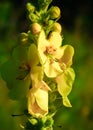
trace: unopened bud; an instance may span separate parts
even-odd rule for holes
[[[48,127],[52,126],[54,122],[52,118],[48,118],[45,123],[45,126]]]
[[[23,31],[20,35],[20,39],[22,43],[22,44],[26,44],[28,39],[28,34],[24,32]]]
[[[56,31],[60,33],[62,32],[62,26],[57,22],[55,22],[52,28],[54,32],[55,31]]]
[[[29,118],[29,122],[34,125],[35,125],[39,122],[34,118],[30,119]]]
[[[26,7],[27,5],[27,9],[30,13],[30,11],[33,12],[35,11],[35,7],[30,3],[27,3]]]
[[[37,22],[38,20],[39,19],[37,15],[33,13],[30,13],[29,15],[29,19],[33,22]]]
[[[49,12],[51,19],[55,19],[60,17],[60,13],[61,13],[59,8],[60,7],[54,6],[50,8]]]
[[[31,26],[31,32],[34,34],[39,34],[41,30],[41,25],[37,23],[33,23]]]

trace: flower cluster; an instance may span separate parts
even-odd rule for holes
[[[41,126],[40,124],[40,130],[44,128],[46,128],[44,130],[52,129],[53,122],[52,117],[55,114],[56,110],[55,100],[60,97],[62,103],[59,103],[67,107],[71,107],[71,104],[68,98],[68,96],[72,89],[73,82],[75,78],[75,74],[73,68],[71,67],[74,54],[74,48],[70,45],[63,45],[62,43],[63,37],[62,32],[62,28],[61,24],[57,22],[60,17],[60,15],[61,11],[60,11],[59,7],[55,6],[48,8],[50,3],[53,1],[51,0],[38,0],[38,6],[36,7],[32,4],[31,3],[27,3],[28,16],[29,16],[30,24],[29,28],[27,32],[28,33],[22,32],[20,36],[21,44],[16,47],[13,51],[13,53],[12,57],[8,62],[3,65],[2,70],[2,76],[4,80],[6,80],[8,86],[10,90],[10,96],[12,99],[16,99],[18,100],[22,98],[27,97],[28,103],[28,112],[30,116],[30,119],[28,115],[28,119],[32,125],[33,124],[34,124],[38,122],[44,124]],[[31,129],[30,128],[29,125],[26,126],[27,130]],[[7,72],[11,73],[10,74],[10,78],[9,76]],[[34,119],[34,123],[33,122]]]
[[[28,40],[28,39],[32,40],[30,45],[29,46],[28,52],[27,56],[28,56],[27,60],[30,70],[31,83],[31,87],[28,93],[28,112],[33,116],[37,118],[42,117],[48,114],[49,106],[48,107],[50,101],[49,100],[49,92],[51,96],[51,93],[54,91],[50,84],[50,87],[48,82],[49,80],[51,81],[52,79],[52,85],[53,83],[55,84],[55,88],[61,96],[62,97],[63,105],[67,107],[71,107],[70,100],[69,102],[68,96],[71,91],[73,82],[75,77],[75,74],[73,68],[71,68],[73,56],[74,54],[74,48],[70,45],[62,45],[62,38],[63,40],[62,31],[62,27],[57,21],[56,23],[57,20],[60,16],[60,10],[58,7],[54,6],[52,7],[47,11],[45,7],[43,11],[36,11],[35,7],[29,3],[27,4],[27,8],[29,11],[29,18],[31,21],[30,31],[26,34],[23,33],[24,37],[22,40],[25,41],[24,39]],[[46,76],[47,80],[44,80]],[[34,16],[34,18],[31,17]]]

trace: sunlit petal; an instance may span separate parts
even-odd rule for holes
[[[32,68],[30,72],[31,79],[33,84],[38,84],[41,80],[42,82],[43,76],[43,68],[40,66],[36,66],[32,67]]]
[[[63,71],[57,62],[53,61],[49,61],[45,63],[44,68],[45,73],[47,76],[52,78],[58,76],[60,72],[61,74]]]
[[[28,58],[27,56],[28,60],[28,63],[30,67],[31,67],[39,63],[39,58],[37,49],[35,45],[33,44],[31,44],[28,50]]]
[[[28,97],[28,110],[30,114],[38,118],[38,117],[42,117],[48,113],[48,92],[50,89],[44,81],[42,81],[37,85],[42,85],[40,87],[36,87],[32,86],[33,87],[29,90]]]
[[[63,55],[62,56],[60,59],[62,63],[65,63],[67,67],[71,66],[72,62],[72,60],[74,53],[74,48],[70,45],[66,45],[61,48],[62,50]]]
[[[51,32],[49,36],[48,40],[50,43],[50,45],[54,46],[56,48],[60,47],[62,43],[62,37],[59,32],[53,31],[55,32]]]
[[[63,98],[63,99],[67,97],[71,91],[72,89],[72,85],[75,78],[75,74],[73,69],[71,68],[67,68],[69,69],[65,69],[67,70],[62,74],[56,77],[57,87],[59,92]],[[66,102],[68,101],[66,100],[65,100]]]
[[[69,97],[63,97],[63,105],[67,107],[72,107],[72,106],[68,98]]]

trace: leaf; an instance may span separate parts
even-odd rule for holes
[[[19,65],[23,65],[22,64],[27,62],[27,48],[23,46],[20,45],[18,46],[13,50],[13,55],[12,53],[13,59],[15,62],[15,64]]]
[[[16,80],[17,74],[18,76],[18,71],[16,66],[14,62],[15,61],[10,60],[6,62],[1,66],[1,70],[0,71],[1,71],[1,75],[4,80],[6,81],[7,85],[7,86],[10,90],[12,88],[14,83]]]
[[[27,76],[26,79],[22,80],[17,80],[14,86],[10,91],[9,93],[9,97],[13,100],[19,100],[27,96],[28,91],[31,84],[31,80],[29,76]]]

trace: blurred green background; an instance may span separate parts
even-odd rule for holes
[[[60,7],[61,11],[61,17],[59,21],[62,25],[63,29],[63,38],[64,36],[63,44],[68,44],[72,45],[75,49],[75,53],[73,63],[73,67],[75,71],[76,75],[76,76],[72,91],[69,96],[71,102],[73,107],[72,108],[68,108],[64,107],[60,108],[55,116],[55,121],[54,130],[93,130],[93,82],[92,84],[93,78],[93,24],[93,1],[91,0],[85,0],[84,2],[81,0],[76,1],[74,0],[53,0],[52,5],[55,5]],[[0,3],[0,66],[9,59],[12,53],[13,49],[17,45],[17,41],[19,33],[23,31],[27,31],[28,27],[27,12],[25,6],[25,4],[29,1],[27,0],[15,0],[17,1],[9,0],[1,0]],[[22,129],[18,126],[23,122],[23,117],[14,117],[10,116],[13,114],[17,114],[21,113],[21,108],[22,106],[21,101],[13,101],[8,98],[8,91],[9,91],[6,85],[1,76],[0,77],[0,130],[20,130]]]

